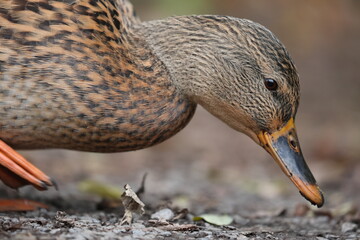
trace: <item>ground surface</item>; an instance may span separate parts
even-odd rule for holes
[[[359,1],[338,1],[334,0],[310,1],[245,1],[215,0],[197,1],[194,8],[188,7],[196,1],[159,1],[136,0],[136,8],[143,20],[178,14],[211,13],[252,19],[263,24],[273,31],[287,47],[293,58],[300,73],[302,98],[296,120],[298,133],[305,157],[325,195],[326,203],[321,210],[309,206],[264,150],[257,146],[247,137],[232,130],[200,108],[188,127],[173,138],[155,147],[131,153],[109,154],[97,154],[55,150],[22,152],[28,159],[58,181],[59,189],[40,192],[28,187],[16,192],[0,185],[0,198],[25,198],[49,204],[50,209],[30,212],[0,212],[0,239],[189,239],[194,238],[217,239],[360,239],[360,148],[360,97],[359,93],[360,85],[358,70],[360,63],[360,6]],[[126,184],[137,190],[144,172],[148,173],[145,192],[142,197],[145,206],[145,215],[135,217],[133,225],[121,226],[120,221],[124,213],[121,207],[105,211],[98,208],[101,197],[81,191],[79,187],[84,180],[92,180],[121,189]],[[194,222],[192,217],[205,213],[227,214],[234,219],[230,225],[221,227],[202,222]],[[151,215],[168,207],[177,219],[161,220],[151,219]],[[166,6],[158,8],[160,3]]]
[[[216,183],[210,193],[206,191],[196,194],[155,195],[145,192],[142,198],[146,206],[145,214],[141,216],[135,214],[132,225],[121,225],[120,223],[124,212],[122,207],[104,210],[99,210],[99,199],[82,194],[70,194],[65,197],[53,193],[46,197],[37,197],[29,192],[23,194],[34,200],[39,200],[49,205],[51,210],[42,209],[29,212],[9,212],[0,214],[0,239],[319,239],[360,239],[360,212],[354,203],[347,202],[332,208],[326,208],[322,210],[311,208],[304,202],[300,198],[296,200],[292,197],[288,199],[265,199],[257,194],[246,192],[235,192],[223,189]],[[200,221],[193,221],[193,217],[204,213],[227,213],[233,220],[231,224],[226,226],[219,226]]]
[[[119,225],[119,217],[115,214],[106,214],[102,212],[96,212],[84,214],[64,214],[52,212],[39,211],[29,214],[18,214],[11,216],[6,216],[1,218],[2,231],[0,234],[1,239],[199,239],[306,239],[359,239],[360,235],[360,230],[356,232],[356,228],[353,223],[344,222],[339,219],[331,219],[327,217],[306,218],[302,217],[275,217],[271,216],[256,218],[247,218],[236,216],[233,224],[225,227],[219,227],[210,225],[206,223],[194,223],[188,220],[179,220],[168,223],[149,222],[148,218],[144,217],[134,223],[130,226],[123,226]]]

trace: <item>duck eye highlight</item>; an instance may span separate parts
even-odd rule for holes
[[[273,91],[277,90],[278,86],[277,82],[273,79],[269,78],[266,78],[264,81],[265,86],[268,90]]]

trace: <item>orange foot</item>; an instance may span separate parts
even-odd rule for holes
[[[49,177],[29,162],[27,160],[1,140],[0,141],[0,179],[7,185],[12,188],[18,188],[30,184],[39,190],[46,190],[48,186],[55,186],[56,188],[56,183]]]

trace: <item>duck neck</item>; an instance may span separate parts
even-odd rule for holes
[[[219,58],[222,50],[218,48],[229,37],[223,32],[219,31],[213,23],[213,16],[182,16],[178,17],[171,17],[166,19],[144,22],[134,27],[136,32],[143,36],[154,53],[166,66],[169,72],[171,81],[178,89],[190,99],[198,103],[205,101],[214,97],[209,95],[213,92],[212,85],[215,81],[208,81],[217,77],[221,78],[221,69],[219,72],[219,66],[224,66],[223,59]],[[231,53],[228,50],[227,54]]]
[[[241,90],[247,87],[245,85],[251,86],[246,79],[240,79],[239,69],[249,64],[248,53],[244,43],[246,41],[241,31],[242,27],[238,21],[230,17],[204,15],[202,16],[185,16],[171,17],[166,19],[144,22],[135,26],[135,32],[143,36],[154,53],[166,66],[169,72],[170,79],[175,87],[190,100],[195,103],[199,104],[216,117],[223,121],[231,127],[247,134],[249,128],[243,123],[238,120],[241,119],[248,121],[246,114],[239,110],[239,105],[233,102],[242,96],[233,95],[243,91]]]

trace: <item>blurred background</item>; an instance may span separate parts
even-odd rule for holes
[[[297,66],[301,81],[301,101],[296,120],[298,133],[306,160],[323,191],[327,200],[325,208],[348,204],[360,206],[360,112],[360,79],[358,71],[360,67],[360,0],[339,0],[298,1],[276,0],[270,1],[194,0],[132,0],[138,15],[144,21],[175,15],[207,14],[228,15],[240,18],[246,18],[260,23],[270,29],[286,46]],[[260,206],[256,202],[263,203],[260,208],[283,206],[292,206],[298,203],[306,203],[295,187],[284,175],[269,155],[246,136],[234,131],[199,107],[189,126],[174,137],[163,143],[151,148],[135,152],[112,154],[99,154],[62,150],[48,150],[22,151],[23,155],[58,181],[60,192],[52,191],[38,193],[42,196],[77,194],[78,184],[83,181],[89,179],[121,187],[127,182],[136,189],[139,185],[143,174],[147,171],[146,192],[161,199],[169,198],[196,211],[202,211],[198,208],[221,208],[223,212],[237,210],[249,209]],[[32,188],[23,188],[19,194],[32,190]]]

